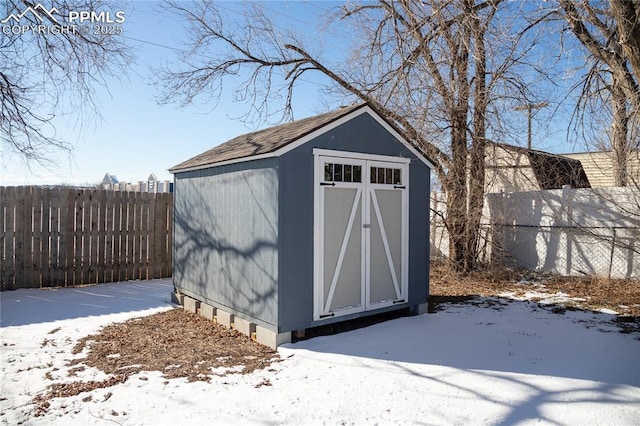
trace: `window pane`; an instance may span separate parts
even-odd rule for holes
[[[333,179],[333,164],[327,163],[325,163],[324,172],[324,180],[327,181],[332,181]]]
[[[386,168],[385,171],[385,183],[388,184],[392,184],[393,182],[393,169],[389,168]]]
[[[376,183],[377,181],[377,168],[373,167],[371,167],[370,172],[371,176],[370,177],[370,182],[372,183]]]
[[[393,172],[393,184],[401,185],[401,169],[394,169]]]
[[[340,182],[343,181],[343,174],[342,165],[340,164],[334,164],[334,181]]]
[[[361,166],[353,166],[353,182],[361,182]]]
[[[352,182],[352,165],[345,165],[344,168],[344,181],[347,182]]]
[[[385,175],[384,168],[378,168],[378,183],[379,183],[383,184],[384,182]]]

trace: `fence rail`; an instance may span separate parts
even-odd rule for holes
[[[25,187],[0,187],[0,282],[2,290],[80,285],[138,279],[158,278],[172,276],[172,228],[173,212],[172,193],[150,193],[62,188]]]

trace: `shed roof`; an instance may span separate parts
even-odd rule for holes
[[[275,155],[278,150],[285,147],[346,116],[362,109],[373,111],[367,103],[361,103],[322,114],[294,121],[241,135],[168,169],[172,173],[207,167],[229,162],[238,161],[251,157],[266,156],[270,154]],[[403,143],[408,144],[392,126],[378,115],[381,120],[390,128]],[[431,166],[425,155],[418,151],[415,147],[411,147],[415,154],[419,155],[427,163]]]

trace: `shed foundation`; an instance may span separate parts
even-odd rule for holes
[[[275,349],[279,346],[285,343],[290,343],[292,337],[291,332],[281,333],[276,333],[258,325],[256,328],[256,341],[259,343],[272,348]]]
[[[201,301],[200,306],[200,312],[199,310],[200,315],[207,319],[212,320],[213,320],[216,315],[216,308]]]
[[[227,328],[231,328],[231,327],[233,320],[233,316],[232,314],[220,309],[216,309],[216,317],[217,323]]]
[[[193,313],[197,313],[198,312],[198,308],[201,302],[197,300],[187,296],[184,296],[183,301],[183,305],[184,309],[188,311]]]

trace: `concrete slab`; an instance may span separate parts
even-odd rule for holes
[[[238,317],[239,316],[234,316],[233,321],[233,328],[241,333],[246,335],[250,337],[253,332],[255,332],[256,326],[254,323]]]
[[[216,319],[218,324],[222,325],[227,328],[231,328],[231,326],[233,319],[233,315],[225,311],[220,309],[216,309]]]
[[[184,295],[178,292],[172,292],[171,295],[171,302],[179,305],[183,305],[184,299]]]
[[[184,309],[190,312],[196,313],[200,303],[201,302],[197,300],[187,296],[184,296],[183,305]]]
[[[200,310],[199,312],[201,316],[210,320],[213,320],[216,314],[216,308],[201,301],[200,306]]]
[[[291,332],[281,333],[276,333],[258,325],[256,327],[256,341],[259,343],[272,348],[272,349],[276,349],[278,345],[291,342]]]
[[[410,313],[413,315],[419,315],[424,314],[428,312],[428,303],[424,303],[410,307]]]

